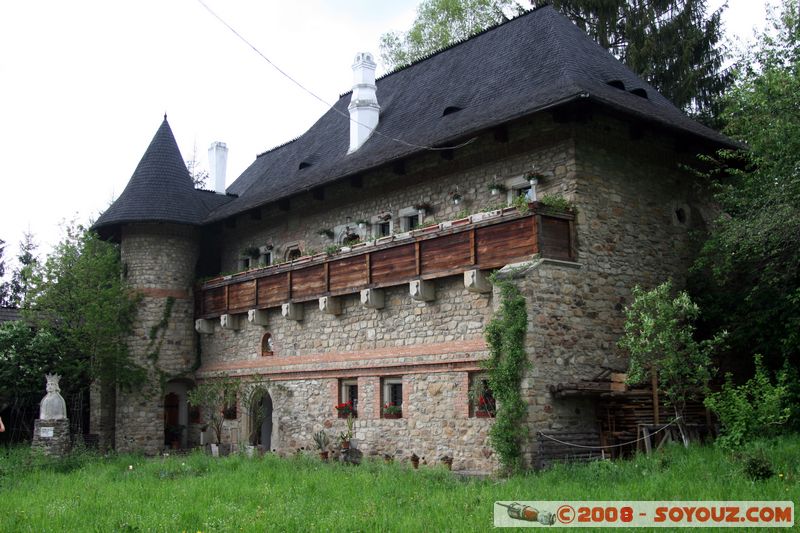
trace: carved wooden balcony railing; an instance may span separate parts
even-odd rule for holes
[[[527,259],[534,254],[553,259],[570,260],[575,259],[574,215],[545,208],[539,204],[531,204],[531,213],[521,214],[514,208],[503,209],[379,239],[373,242],[361,243],[332,256],[324,254],[304,257],[294,261],[210,280],[198,287],[196,295],[196,317],[209,319],[225,314],[245,313],[251,309],[263,309],[280,306],[284,303],[309,301],[324,296],[335,296],[356,293],[363,289],[394,286],[418,279],[427,280],[455,275],[471,269],[489,270]]]

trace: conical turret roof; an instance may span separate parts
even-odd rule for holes
[[[195,225],[199,225],[204,219],[212,206],[216,206],[231,198],[206,191],[196,190],[165,115],[164,119],[124,190],[117,200],[103,213],[94,225],[95,230],[108,230],[112,226],[124,223],[141,222],[162,222]]]

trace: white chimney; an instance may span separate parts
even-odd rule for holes
[[[213,183],[215,192],[219,194],[225,194],[227,157],[228,151],[226,144],[222,142],[217,141],[212,143],[208,150],[209,165],[211,182]]]
[[[353,66],[354,82],[351,100],[348,108],[350,116],[350,145],[348,153],[354,152],[364,144],[378,124],[380,108],[378,104],[376,96],[375,73],[376,65],[371,54],[367,52],[357,53]]]

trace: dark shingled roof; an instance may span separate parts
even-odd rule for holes
[[[20,316],[19,310],[16,308],[0,307],[0,323],[19,320]]]
[[[692,120],[550,6],[545,6],[488,30],[407,67],[386,75],[376,82],[378,102],[381,107],[378,135],[373,134],[360,149],[349,155],[349,119],[330,109],[300,138],[260,155],[229,188],[238,198],[212,212],[205,222],[215,221],[418,152],[420,148],[402,144],[387,138],[392,136],[416,145],[441,146],[466,138],[480,131],[541,110],[582,99],[589,100],[678,132],[724,146],[734,146],[730,139]],[[333,106],[346,115],[351,94],[346,92]],[[463,109],[443,116],[444,109],[455,105]],[[647,94],[645,98],[629,92],[637,89]],[[624,89],[611,86],[608,82],[622,82]],[[311,163],[303,169],[299,168],[301,162]]]
[[[93,227],[97,230],[104,230],[121,223],[138,222],[164,222],[195,225],[199,225],[212,210],[230,201],[233,197],[195,189],[188,170],[181,155],[173,134],[165,116],[163,121],[121,195],[99,218]]]

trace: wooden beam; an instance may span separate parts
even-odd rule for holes
[[[325,261],[324,266],[324,281],[325,291],[326,293],[330,291],[330,273],[329,269],[330,265],[329,261]]]
[[[659,404],[658,381],[657,370],[654,365],[651,370],[651,385],[652,391],[653,413],[654,425],[659,425]]]
[[[366,268],[366,280],[368,286],[372,283],[371,260],[371,252],[365,254]]]
[[[416,276],[419,276],[421,273],[421,251],[420,242],[416,240],[415,245],[415,264]]]
[[[469,243],[470,249],[470,265],[477,265],[477,254],[475,232],[474,226],[470,231],[469,237],[471,242]]]

